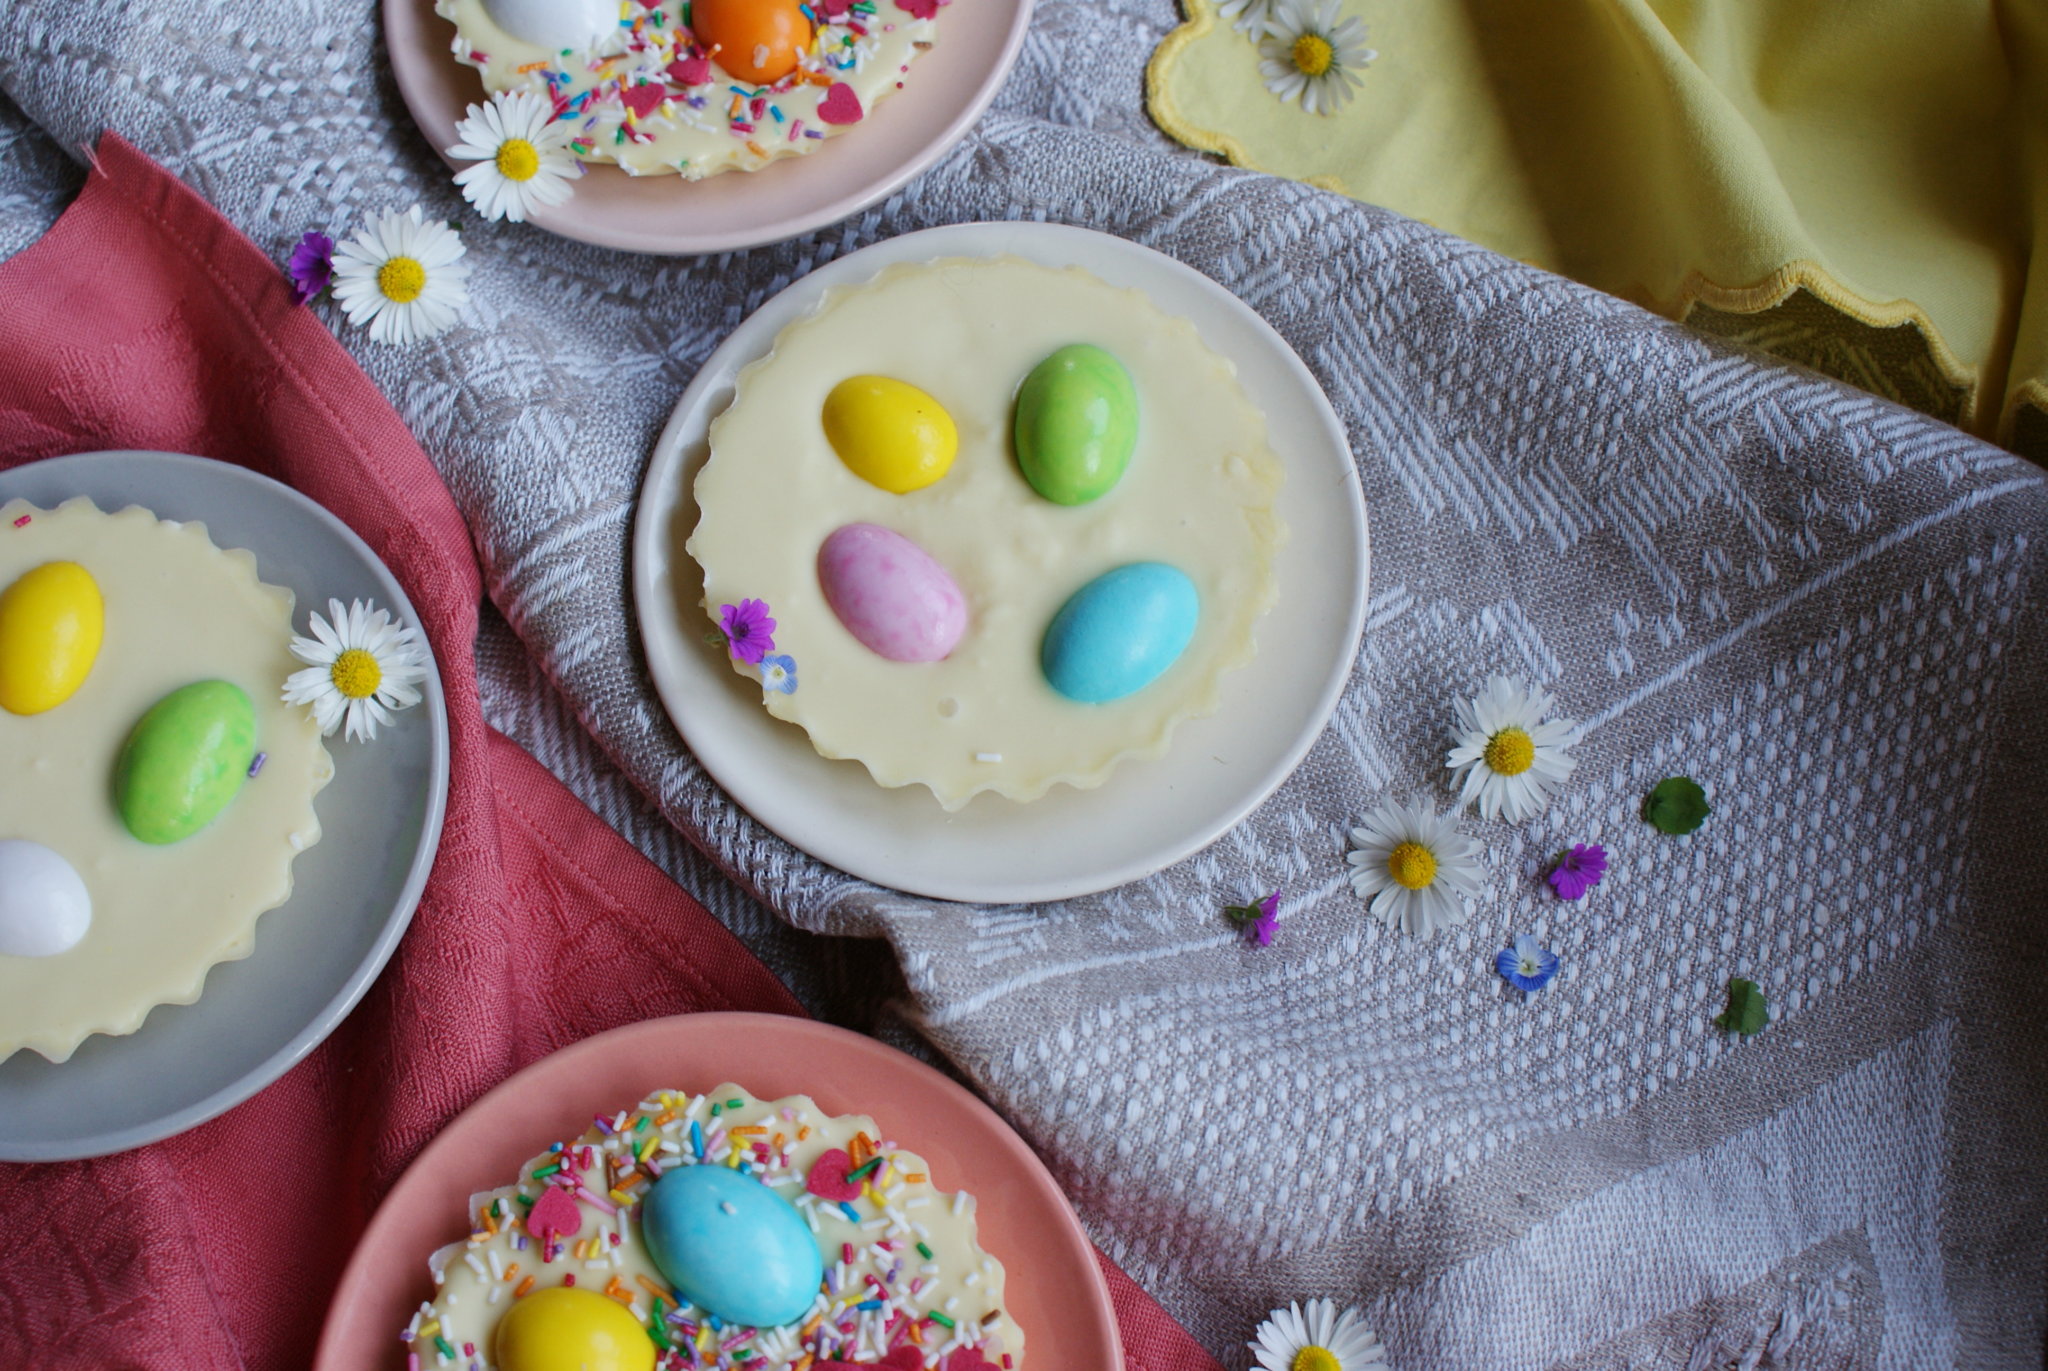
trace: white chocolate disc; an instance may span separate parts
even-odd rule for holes
[[[1223,674],[1252,660],[1255,622],[1276,600],[1275,554],[1286,533],[1272,506],[1285,473],[1230,362],[1205,345],[1191,322],[1164,314],[1142,292],[1112,286],[1087,272],[1004,258],[896,265],[865,285],[829,291],[813,314],[785,328],[769,355],[740,372],[733,403],[710,427],[710,456],[694,484],[701,517],[686,547],[706,573],[706,612],[716,625],[722,606],[758,598],[776,621],[773,653],[794,660],[795,690],[766,692],[769,712],[804,728],[822,756],[859,760],[882,786],[926,785],[950,811],[984,790],[1029,802],[1057,784],[1098,787],[1122,759],[1162,756],[1179,722],[1216,711]],[[1202,609],[1192,640],[1166,672],[1142,690],[1105,704],[1080,704],[1055,692],[1041,671],[1040,648],[1051,619],[1074,592],[1114,567],[1151,560],[1174,566],[1194,582]],[[1088,342],[1114,355],[1133,379],[1140,411],[1137,446],[1117,486],[1087,505],[1057,506],[1026,484],[1011,449],[1013,399],[1023,378],[1057,348]],[[947,571],[968,600],[968,627],[943,662],[890,662],[862,645],[836,616],[818,583],[817,549],[836,528],[870,522],[906,536]],[[958,453],[946,477],[905,495],[891,494],[852,473],[830,445],[819,418],[827,393],[854,374],[887,376],[919,388],[947,409],[958,430]]]

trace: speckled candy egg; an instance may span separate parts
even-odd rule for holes
[[[255,756],[255,710],[246,693],[230,682],[200,681],[171,692],[151,707],[134,726],[117,759],[113,790],[118,810],[129,832],[143,842],[161,845],[181,841],[208,825],[239,791]]]
[[[1113,355],[1094,345],[1074,344],[1056,350],[1031,370],[1020,387],[1015,405],[1014,444],[1020,469],[1033,489],[1046,499],[1069,507],[1094,501],[1110,491],[1124,476],[1137,442],[1138,400],[1130,375]]]
[[[483,0],[483,7],[493,22],[508,34],[527,43],[556,52],[585,48],[604,35],[617,31],[620,25],[620,7],[616,0]]]
[[[948,474],[958,449],[957,429],[949,413],[937,400],[919,388],[891,377],[863,375],[848,378],[835,385],[822,407],[821,422],[829,442],[848,469],[871,484],[890,493],[905,494],[933,484]]]
[[[83,567],[71,561],[52,561],[24,573],[0,593],[0,707],[20,716],[42,713],[64,702],[83,684],[97,656],[103,636],[104,604],[95,578]]]
[[[0,956],[43,957],[63,954],[83,939],[91,922],[91,899],[85,884],[71,863],[53,849],[30,840],[0,840]]]
[[[577,1287],[559,1287],[535,1291],[513,1303],[497,1326],[493,1354],[498,1371],[558,1371],[565,1367],[581,1371],[654,1371],[656,1349],[647,1332],[622,1305],[594,1291]]]
[[[1143,690],[1175,663],[1192,639],[1200,614],[1200,597],[1192,581],[1178,569],[1158,561],[1122,565],[1090,581],[1068,599],[1054,617],[1041,644],[1041,665],[1048,682],[1062,695],[1081,703],[1107,703]]]
[[[778,81],[795,69],[798,53],[810,43],[813,29],[797,0],[692,0],[691,21],[695,36],[722,69],[743,81],[764,85]]]
[[[795,1205],[758,1181],[724,1166],[696,1165],[671,1169],[660,1177],[641,1206],[642,1239],[662,1275],[687,1299],[725,1322],[770,1327],[794,1322],[810,1308],[823,1276],[823,1260],[816,1240]]]
[[[944,659],[957,644],[967,624],[966,598],[945,568],[909,538],[876,524],[854,523],[837,528],[820,547],[817,566],[820,588],[837,618],[859,642],[882,657],[899,662],[930,662]]]

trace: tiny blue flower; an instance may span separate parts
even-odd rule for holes
[[[764,655],[759,664],[759,671],[762,682],[766,689],[786,694],[794,694],[797,688],[796,664],[791,656],[779,655]]]
[[[1560,966],[1558,957],[1540,945],[1532,935],[1521,935],[1516,940],[1514,946],[1499,953],[1495,962],[1499,973],[1513,985],[1524,992],[1533,992],[1543,989],[1555,975]]]

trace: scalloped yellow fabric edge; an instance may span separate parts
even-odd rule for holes
[[[1255,44],[1220,19],[1212,0],[1183,0],[1187,21],[1166,35],[1147,64],[1147,109],[1169,137],[1229,161],[1381,205],[1725,337],[1760,346],[2048,461],[2048,290],[2025,288],[2028,257],[2048,262],[2048,214],[2034,214],[2030,250],[2022,201],[2048,210],[2048,138],[2014,110],[2048,111],[2048,99],[2023,73],[2048,70],[2048,44],[2048,16],[2029,16],[1998,0],[1939,0],[1910,14],[1831,0],[1798,11],[1713,3],[1654,9],[1643,0],[1564,0],[1538,8],[1508,0],[1405,4],[1350,0],[1379,52],[1356,99],[1334,116],[1310,116],[1264,91]],[[1817,144],[1799,119],[1832,108],[1885,156]],[[1596,151],[1564,135],[1603,129]],[[1902,187],[1886,182],[1902,159],[1913,168]]]

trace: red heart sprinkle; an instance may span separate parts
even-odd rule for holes
[[[680,85],[691,86],[706,84],[712,80],[712,68],[710,60],[705,57],[689,57],[679,59],[669,64],[667,70],[670,78]]]
[[[812,1194],[833,1202],[843,1202],[857,1199],[862,1193],[861,1183],[847,1180],[847,1174],[852,1168],[851,1159],[843,1149],[832,1149],[823,1153],[813,1164],[806,1178],[806,1189]]]
[[[811,1371],[865,1371],[861,1364],[829,1360],[813,1362]]]
[[[837,18],[847,12],[851,7],[853,0],[820,0],[820,6],[824,14],[829,18]]]
[[[583,1219],[581,1208],[565,1189],[550,1186],[538,1199],[526,1217],[527,1232],[536,1240],[544,1245],[558,1237],[574,1236],[580,1229]]]
[[[865,115],[858,97],[851,87],[844,83],[834,83],[817,107],[817,114],[820,120],[830,125],[849,125],[859,122]]]
[[[659,82],[630,87],[620,87],[620,100],[636,117],[645,118],[655,110],[668,96],[667,87]]]
[[[947,0],[897,0],[898,7],[918,20],[928,20],[933,18],[938,10]]]
[[[924,1361],[922,1351],[916,1346],[905,1342],[895,1347],[875,1365],[892,1368],[896,1371],[924,1371]]]

